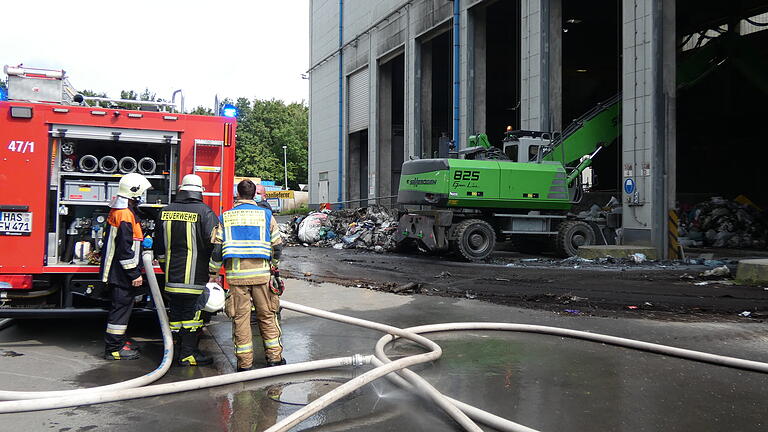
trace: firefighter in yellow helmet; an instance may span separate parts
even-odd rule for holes
[[[135,297],[143,284],[140,255],[143,235],[136,213],[139,202],[146,191],[152,187],[148,180],[140,174],[132,173],[124,176],[120,179],[117,195],[111,201],[104,241],[100,271],[101,280],[107,284],[112,293],[112,304],[109,312],[105,337],[105,358],[111,360],[129,360],[139,358],[138,348],[125,337]]]

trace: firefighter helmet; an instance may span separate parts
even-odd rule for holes
[[[204,190],[203,183],[201,177],[195,174],[188,174],[183,177],[179,190],[184,191],[203,192]]]
[[[119,182],[117,195],[123,197],[130,199],[135,199],[140,197],[149,189],[153,187],[146,178],[140,174],[136,173],[131,173],[123,176]]]
[[[202,310],[211,313],[215,313],[222,310],[224,308],[226,297],[223,289],[218,283],[207,283],[199,299],[198,307],[202,305]]]

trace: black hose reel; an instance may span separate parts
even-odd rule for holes
[[[155,160],[149,157],[143,157],[138,163],[138,173],[145,175],[151,175],[155,173],[157,166],[157,164]]]
[[[99,168],[100,172],[104,173],[109,174],[115,173],[118,169],[118,162],[116,158],[112,156],[103,156],[99,161]]]
[[[125,174],[136,172],[138,165],[136,159],[129,156],[127,156],[120,159],[119,164],[119,169],[120,173]]]
[[[93,155],[83,155],[79,160],[78,165],[81,172],[87,173],[91,173],[96,172],[99,167],[99,160]]]

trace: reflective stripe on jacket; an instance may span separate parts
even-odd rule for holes
[[[131,282],[141,276],[141,266],[140,261],[142,234],[142,230],[134,212],[130,208],[111,209],[107,221],[107,228],[104,239],[100,269],[101,281],[124,287],[131,287]]]
[[[222,252],[224,260],[235,258],[245,258],[249,259],[256,258],[267,260],[271,259],[271,235],[270,224],[273,214],[268,210],[250,203],[242,203],[223,213],[220,219],[223,227]]]
[[[209,274],[217,274],[223,263],[228,283],[235,285],[250,285],[267,283],[270,278],[270,257],[272,265],[277,265],[277,261],[280,257],[282,248],[279,228],[272,214],[267,210],[259,208],[253,200],[241,201],[236,202],[235,208],[229,211],[245,209],[261,211],[265,219],[264,231],[259,231],[259,242],[254,249],[247,243],[236,243],[235,246],[244,246],[243,248],[231,247],[227,249],[230,253],[235,251],[240,252],[244,249],[252,248],[257,251],[256,257],[249,258],[233,257],[226,257],[223,252],[225,247],[229,232],[233,232],[232,227],[228,230],[221,223],[214,237],[215,248],[211,256]],[[270,249],[267,258],[263,258],[265,250],[262,238]],[[254,239],[242,238],[237,238],[246,242]],[[220,219],[224,222],[224,216]]]
[[[202,192],[179,191],[174,202],[161,211],[155,228],[154,248],[156,256],[163,266],[165,274],[165,292],[184,294],[200,294],[208,280],[208,262],[213,248],[212,237],[218,224],[218,219],[214,213],[202,200]]]

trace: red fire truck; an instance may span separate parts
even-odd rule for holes
[[[104,312],[109,296],[97,275],[109,201],[116,192],[120,176],[139,171],[154,185],[142,200],[140,218],[145,235],[151,237],[158,211],[173,200],[181,177],[189,173],[200,174],[205,184],[204,200],[218,214],[233,202],[236,121],[232,117],[187,115],[175,102],[140,102],[128,100],[83,97],[71,88],[63,72],[7,66],[8,94],[0,100],[0,318],[66,316]],[[136,302],[137,308],[151,308],[151,298],[145,294]],[[125,109],[126,104],[136,104],[141,109]]]

